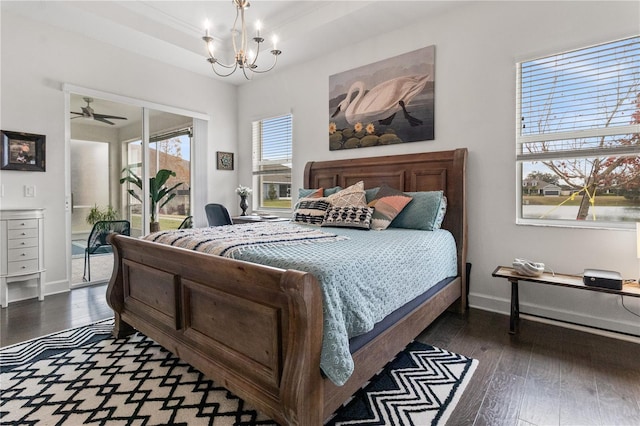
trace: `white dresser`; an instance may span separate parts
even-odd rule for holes
[[[3,309],[8,305],[8,283],[19,282],[36,279],[38,299],[43,301],[44,295],[43,288],[45,280],[44,255],[44,209],[5,209],[0,211],[0,304]]]

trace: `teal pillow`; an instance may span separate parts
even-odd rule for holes
[[[380,189],[380,187],[373,187],[375,188],[365,189],[365,196],[367,204],[368,204],[375,198],[377,194]]]
[[[329,196],[343,189],[339,185],[331,188],[323,189],[323,193],[317,194],[313,194],[319,189],[315,189],[299,188],[298,191],[298,199],[304,198]]]
[[[299,188],[298,193],[298,199],[305,198],[313,198],[322,197],[322,193],[317,194],[313,194],[319,190],[317,189],[313,189]]]
[[[405,192],[413,198],[396,217],[391,223],[389,227],[425,230],[434,230],[440,228],[446,212],[446,198],[442,191],[427,191],[423,192]]]
[[[324,193],[323,196],[328,197],[326,196],[332,195],[342,190],[343,188],[339,186],[334,186],[336,187],[328,188],[324,189]]]

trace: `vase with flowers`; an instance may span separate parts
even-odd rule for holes
[[[240,203],[240,207],[242,210],[242,216],[246,216],[246,211],[249,207],[247,199],[250,194],[251,196],[252,190],[252,189],[248,187],[241,185],[236,188],[236,193],[240,196],[241,200]]]

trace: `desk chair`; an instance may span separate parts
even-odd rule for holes
[[[205,210],[209,226],[218,226],[229,225],[233,224],[232,220],[227,209],[223,205],[215,203],[210,203],[205,206]]]

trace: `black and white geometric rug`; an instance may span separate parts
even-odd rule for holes
[[[140,333],[125,339],[115,339],[110,336],[113,320],[106,320],[84,327],[68,330],[0,349],[0,425],[79,425],[83,424],[124,425],[274,425],[274,422],[225,389],[220,387]],[[477,366],[477,361],[414,341],[378,374],[329,420],[328,425],[444,425]]]

